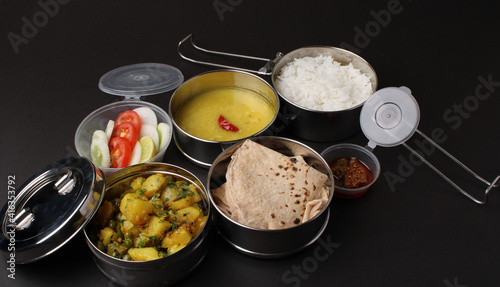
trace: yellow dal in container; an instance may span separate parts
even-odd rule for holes
[[[222,88],[202,93],[187,100],[179,109],[175,116],[175,120],[181,129],[190,134],[196,137],[208,140],[219,141],[230,141],[245,138],[254,134],[262,130],[271,122],[275,114],[273,107],[262,97],[252,91],[235,88]],[[218,120],[221,115],[228,121],[239,129],[237,132],[224,130],[219,124]]]

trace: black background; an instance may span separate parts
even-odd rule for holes
[[[408,86],[419,103],[421,115],[419,130],[428,135],[442,131],[441,145],[489,181],[499,174],[499,125],[498,114],[500,85],[499,28],[498,5],[495,1],[400,1],[262,1],[237,0],[181,1],[131,1],[59,0],[26,1],[0,0],[0,205],[7,201],[8,175],[16,176],[16,188],[33,174],[53,161],[75,154],[73,141],[75,131],[82,119],[96,108],[120,99],[100,91],[97,86],[100,77],[110,70],[125,65],[148,62],[165,63],[179,68],[187,79],[214,68],[194,64],[181,59],[176,50],[177,43],[192,32],[198,45],[207,48],[270,58],[280,51],[285,53],[307,45],[323,45],[347,47],[367,60],[377,71],[380,87]],[[388,148],[377,147],[374,151],[381,163],[383,173],[365,197],[354,200],[334,199],[330,222],[320,240],[336,245],[331,254],[318,243],[298,254],[287,258],[274,260],[255,259],[239,253],[217,237],[201,266],[178,286],[369,286],[498,286],[500,282],[500,196],[498,188],[492,190],[487,206],[479,206],[460,194],[425,165],[402,167],[410,154],[403,146]],[[97,268],[81,234],[54,254],[36,263],[16,266],[15,281],[9,278],[5,260],[0,260],[0,286],[113,286]],[[485,186],[458,168],[438,152],[430,152],[429,159],[475,196],[481,197]],[[172,144],[167,151],[164,161],[182,166],[194,172],[205,182],[207,170],[189,163]],[[172,91],[142,99],[156,104],[166,110]],[[214,57],[215,62],[258,67],[260,63]],[[364,145],[368,140],[360,133],[343,141]],[[303,141],[319,151],[334,143],[316,143]],[[408,143],[425,154],[414,136]],[[43,3],[52,3],[49,14],[43,10]],[[401,176],[397,182],[387,180],[388,175]],[[328,257],[315,257],[315,250]],[[30,22],[35,29],[26,29]]]

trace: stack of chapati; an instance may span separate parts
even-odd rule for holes
[[[328,176],[309,166],[301,156],[289,157],[259,144],[247,139],[232,156],[226,174],[226,183],[211,191],[219,207],[234,220],[248,226],[263,229],[281,229],[296,226],[309,220],[322,210],[328,201],[329,190],[325,184],[328,180]]]

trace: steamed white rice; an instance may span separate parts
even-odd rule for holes
[[[365,75],[358,69],[354,68],[351,64],[343,66],[330,56],[322,55],[315,57],[308,57],[298,58],[286,64],[282,69],[280,74],[276,79],[275,83],[277,91],[285,98],[298,105],[308,109],[323,111],[332,111],[348,109],[357,105],[365,101],[372,93],[372,86],[369,77]]]

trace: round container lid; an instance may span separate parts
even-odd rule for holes
[[[7,201],[0,214],[2,229],[0,233],[0,251],[7,254],[15,252],[16,263],[26,263],[38,260],[52,253],[61,247],[79,232],[95,214],[102,200],[105,187],[104,179],[101,172],[87,159],[79,157],[70,157],[53,163],[40,171],[19,187],[16,197]]]
[[[141,63],[120,67],[112,70],[102,76],[99,82],[99,88],[103,91],[110,94],[134,98],[166,92],[175,89],[183,83],[184,77],[180,70],[172,66],[158,63]]]
[[[360,118],[360,122],[361,128],[366,137],[371,141],[367,144],[373,149],[377,145],[388,147],[399,145],[404,142],[413,135],[418,125],[420,117],[419,107],[417,102],[407,87],[390,87],[376,91],[365,103],[361,111]]]

